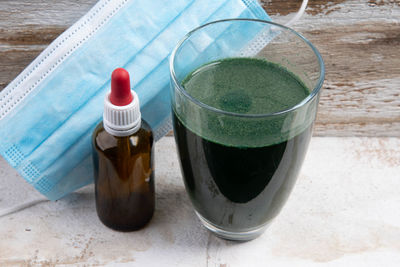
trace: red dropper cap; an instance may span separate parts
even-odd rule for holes
[[[110,102],[114,105],[119,106],[123,106],[127,105],[131,103],[133,99],[133,96],[131,92],[130,83],[130,78],[129,74],[125,69],[121,68],[118,68],[113,71],[111,79],[111,87]]]

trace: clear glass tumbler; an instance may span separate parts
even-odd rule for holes
[[[324,78],[324,64],[319,52],[311,43],[298,33],[287,27],[267,21],[247,19],[230,19],[208,23],[188,33],[175,48],[170,59],[171,90],[174,132],[185,186],[196,213],[205,227],[220,237],[233,240],[250,240],[259,236],[279,213],[286,201],[294,185],[302,165],[312,133],[313,124],[316,116],[320,91]],[[250,89],[242,84],[238,88],[228,89],[221,97],[219,80],[210,81],[206,79],[195,82],[205,83],[204,92],[200,86],[199,92],[189,92],[184,85],[188,78],[194,76],[205,66],[215,65],[228,58],[260,59],[269,62],[272,67],[298,79],[307,92],[299,101],[275,112],[266,111],[268,99],[263,100],[259,97],[251,95]],[[277,72],[273,72],[275,86],[285,81],[276,80]],[[257,112],[249,112],[247,108],[257,105]],[[223,103],[215,105],[209,103]],[[269,85],[265,84],[266,91]]]

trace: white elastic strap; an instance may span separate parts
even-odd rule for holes
[[[268,27],[265,31],[261,31],[251,42],[250,45],[245,46],[238,54],[241,57],[251,57],[257,54],[273,39],[281,32],[279,30],[271,31],[271,29],[277,28],[275,27]],[[308,0],[303,0],[302,4],[300,8],[296,14],[290,21],[285,24],[285,26],[289,26],[293,24],[300,19],[301,16],[303,15],[308,3]]]
[[[300,8],[296,14],[290,21],[284,25],[289,27],[299,20],[304,13],[306,8],[308,4],[308,0],[303,0],[302,4]]]
[[[43,198],[39,198],[41,199],[38,199],[26,202],[13,207],[2,210],[0,210],[0,218],[13,213],[18,212],[25,209],[33,206],[40,203],[49,201],[50,200]]]

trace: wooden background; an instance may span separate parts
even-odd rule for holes
[[[400,0],[336,0],[330,1],[310,0],[306,13],[293,28],[305,35],[320,51],[326,63],[326,79],[322,95],[315,131],[316,136],[400,136]],[[89,10],[97,0],[61,0],[53,1],[31,0],[0,0],[0,91],[24,69],[48,44]],[[264,7],[277,23],[283,23],[289,20],[300,6],[301,0],[261,0]]]

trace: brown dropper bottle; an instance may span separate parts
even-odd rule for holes
[[[92,139],[95,180],[95,193],[97,214],[102,222],[107,226],[115,230],[124,231],[132,231],[137,230],[145,226],[153,216],[155,204],[154,179],[153,156],[153,135],[149,126],[141,117],[138,98],[135,92],[130,90],[130,79],[127,70],[120,68],[113,72],[111,82],[111,93],[106,95],[103,120],[94,131]]]

